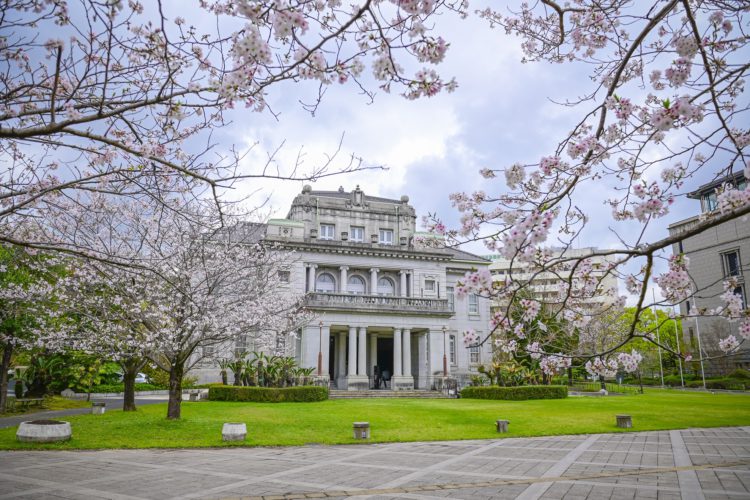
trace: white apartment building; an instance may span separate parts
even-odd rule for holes
[[[509,276],[516,281],[528,285],[528,289],[532,296],[542,302],[558,302],[562,282],[570,277],[570,272],[561,272],[554,273],[531,268],[517,260],[512,263],[512,270],[510,260],[498,255],[491,255],[484,257],[492,262],[489,268],[494,280],[503,281]],[[572,259],[591,258],[593,273],[596,278],[600,280],[599,294],[585,301],[594,309],[607,303],[611,303],[617,296],[618,284],[617,278],[613,275],[605,272],[611,262],[611,257],[594,255],[598,249],[593,247],[583,247],[585,248],[551,249],[553,258],[563,257]],[[498,302],[492,304],[493,307],[500,307],[506,304]]]
[[[430,237],[416,232],[416,214],[406,195],[397,200],[367,195],[358,187],[352,191],[316,191],[306,185],[294,200],[286,219],[273,219],[257,229],[263,232],[262,240],[294,253],[282,278],[291,293],[305,294],[306,306],[318,316],[298,334],[295,346],[286,346],[287,355],[295,356],[300,366],[317,368],[319,355],[322,359],[322,375],[329,378],[332,388],[364,391],[374,386],[375,366],[388,380],[387,389],[433,389],[443,381],[443,355],[448,360],[447,372],[463,386],[481,364],[491,360],[491,346],[468,348],[463,343],[463,332],[471,329],[481,334],[488,333],[490,314],[489,301],[476,296],[460,299],[454,295],[455,284],[466,272],[489,266],[489,260],[457,249],[427,247],[419,244],[419,236]]]

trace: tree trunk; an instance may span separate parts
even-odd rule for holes
[[[135,381],[140,365],[136,360],[129,359],[120,363],[123,370],[123,381],[124,385],[123,402],[123,411],[136,411],[135,396]]]
[[[241,386],[241,373],[243,373],[239,370],[235,370],[234,373],[234,380],[233,385],[236,386]]]
[[[8,385],[8,371],[10,367],[10,363],[13,349],[11,344],[7,343],[4,347],[2,361],[0,364],[0,413],[6,412]]]
[[[604,376],[600,375],[600,383],[601,389],[606,390],[606,385]]]
[[[573,374],[572,367],[568,367],[567,371],[568,379],[568,385],[571,386],[573,385]]]
[[[182,395],[182,380],[184,369],[183,364],[172,364],[169,375],[169,395],[167,419],[172,420],[180,418]]]

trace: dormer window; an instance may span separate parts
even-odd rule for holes
[[[335,226],[332,224],[320,224],[320,230],[319,239],[324,240],[333,240],[335,236]]]
[[[717,207],[717,198],[716,191],[712,191],[703,195],[702,196],[702,207],[704,212],[709,212],[715,210]]]

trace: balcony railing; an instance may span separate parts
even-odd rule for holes
[[[410,314],[419,313],[451,316],[454,310],[450,307],[448,299],[437,299],[375,295],[311,292],[306,295],[306,305],[311,308],[320,309],[379,312],[395,314]]]

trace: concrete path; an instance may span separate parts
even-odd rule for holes
[[[92,408],[86,407],[84,408],[79,408],[60,410],[43,411],[0,418],[0,428],[12,427],[20,424],[21,422],[31,420],[57,418],[74,415],[90,413]],[[136,397],[136,406],[167,402],[168,396],[155,395],[153,396]],[[123,398],[119,397],[113,397],[109,398],[95,398],[91,401],[102,401],[106,402],[107,410],[118,410],[122,408]]]
[[[444,442],[274,448],[223,448],[183,450],[119,450],[76,452],[0,452],[0,499],[109,499],[269,498],[444,499],[635,499],[731,499],[750,498],[750,427],[611,434]]]

